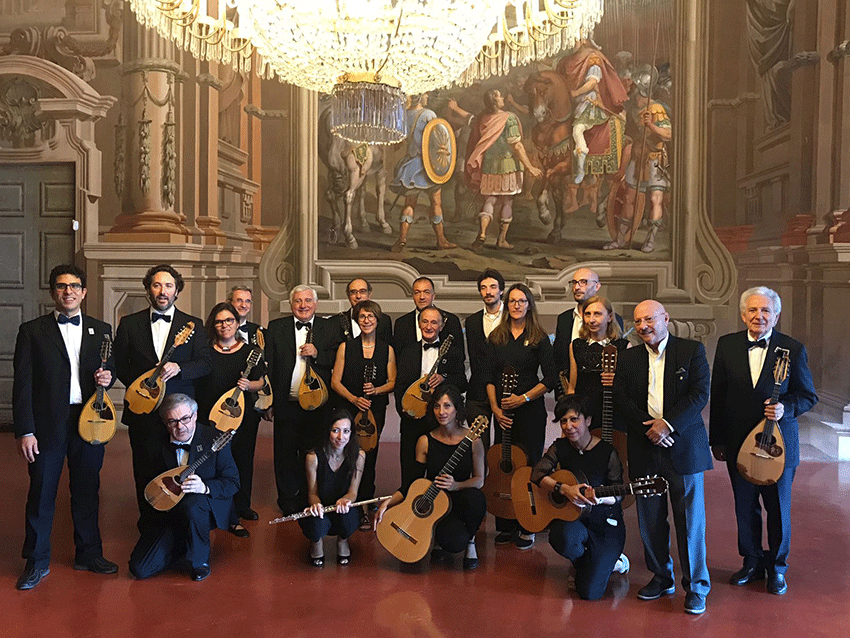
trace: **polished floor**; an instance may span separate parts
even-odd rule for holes
[[[729,478],[719,469],[706,474],[709,564],[713,587],[704,616],[694,617],[683,613],[683,593],[648,603],[636,600],[636,591],[648,581],[633,507],[626,514],[628,533],[626,549],[633,568],[627,576],[613,575],[606,596],[598,602],[583,602],[567,589],[568,563],[553,552],[543,536],[529,552],[493,545],[493,521],[489,516],[477,539],[482,566],[475,572],[463,573],[458,556],[453,567],[403,567],[378,544],[373,533],[356,533],[352,540],[353,563],[345,568],[335,565],[335,543],[327,543],[325,569],[315,569],[306,562],[306,542],[295,522],[271,526],[267,522],[279,514],[274,507],[270,426],[264,423],[259,440],[254,504],[262,520],[247,525],[253,535],[244,541],[220,530],[214,533],[211,577],[195,584],[185,572],[171,572],[139,583],[128,575],[126,562],[137,536],[127,433],[121,430],[108,445],[102,480],[101,524],[105,555],[121,565],[118,575],[105,576],[74,571],[67,481],[63,479],[54,527],[51,573],[34,591],[18,592],[13,586],[24,564],[20,557],[27,478],[23,460],[16,454],[12,434],[0,434],[0,462],[5,469],[0,501],[0,633],[1,637],[34,636],[86,637],[243,636],[333,637],[582,636],[846,636],[850,631],[850,463],[804,462],[797,474],[793,507],[794,530],[786,596],[767,595],[762,582],[739,588],[726,583],[738,566]],[[390,443],[381,449],[379,491],[386,494],[397,486],[397,447]]]

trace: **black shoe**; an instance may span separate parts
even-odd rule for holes
[[[499,531],[495,538],[495,545],[506,545],[512,543],[514,538],[514,532],[510,531]]]
[[[515,546],[521,550],[525,550],[529,549],[534,545],[535,539],[535,534],[519,533],[516,538],[515,542]]]
[[[318,568],[323,568],[324,566],[324,556],[321,556],[317,557],[310,557],[311,564],[315,567]]]
[[[786,593],[788,586],[784,574],[778,573],[772,573],[767,576],[767,591],[772,594],[777,595],[782,595]]]
[[[24,571],[17,581],[16,586],[17,590],[28,590],[34,588],[41,580],[49,574],[49,567],[41,568],[34,567],[36,566],[28,560]]]
[[[749,566],[745,565],[738,571],[733,574],[730,579],[730,584],[737,586],[742,586],[750,582],[765,579],[765,569],[754,566]]]
[[[465,557],[463,559],[463,568],[465,571],[469,571],[477,569],[479,565],[479,559],[476,557],[473,558]]]
[[[112,574],[118,572],[118,565],[100,556],[84,562],[75,560],[73,568],[80,571],[87,570],[99,574]]]
[[[259,517],[258,513],[254,509],[249,508],[238,513],[238,517],[243,520],[256,521]]]
[[[658,576],[654,576],[648,584],[639,590],[637,595],[638,599],[647,601],[657,599],[665,595],[672,595],[675,591],[675,583],[665,584]]]
[[[192,581],[202,581],[210,575],[210,568],[208,564],[200,564],[202,565],[192,567],[191,576]]]
[[[234,524],[236,525],[231,525],[228,531],[235,536],[242,538],[248,538],[250,535],[249,531],[240,524]]]
[[[705,597],[694,592],[688,592],[685,599],[684,608],[686,613],[694,615],[698,615],[705,612],[706,606]]]
[[[341,566],[345,566],[350,564],[351,560],[351,555],[339,555],[338,553],[337,558],[337,564]]]

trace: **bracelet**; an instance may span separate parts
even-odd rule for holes
[[[562,483],[557,481],[552,491],[555,494],[560,494],[560,490],[562,485]]]
[[[531,399],[530,398],[525,392],[523,395],[526,403],[530,402]]]

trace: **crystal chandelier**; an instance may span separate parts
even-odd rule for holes
[[[406,137],[405,96],[455,84],[466,85],[571,48],[580,38],[590,34],[603,13],[603,0],[128,0],[141,23],[151,27],[198,58],[228,65],[245,75],[255,69],[264,78],[276,76],[282,81],[333,95],[333,132],[351,140],[385,144],[398,142]]]

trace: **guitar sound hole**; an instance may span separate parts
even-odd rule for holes
[[[508,461],[502,461],[499,466],[501,471],[506,474],[511,473],[514,469],[512,462]]]
[[[556,506],[562,506],[567,503],[568,500],[567,497],[560,493],[556,493],[552,492],[551,495],[551,499],[552,503]]]
[[[433,503],[421,496],[414,501],[412,510],[418,517],[423,518],[427,517],[433,512]]]

